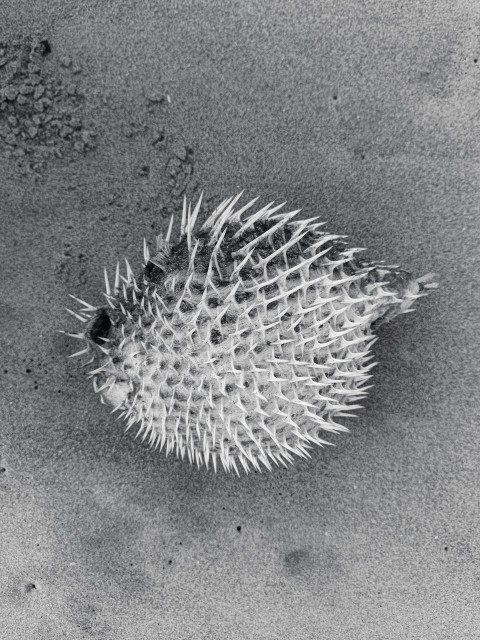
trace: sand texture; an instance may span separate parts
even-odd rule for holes
[[[1,303],[0,504],[0,640],[321,640],[471,640],[480,638],[480,479],[479,475],[480,355],[480,8],[477,2],[451,1],[207,1],[1,0],[0,5],[0,296]],[[141,267],[143,236],[153,248],[156,234],[166,230],[171,212],[179,213],[184,194],[195,200],[202,190],[208,207],[244,189],[246,200],[259,195],[261,203],[288,201],[289,209],[301,208],[305,216],[321,215],[332,233],[348,234],[354,247],[368,247],[369,255],[420,275],[435,271],[440,289],[417,302],[417,310],[379,328],[372,390],[357,419],[344,419],[352,433],[335,436],[335,445],[289,467],[240,477],[207,471],[147,449],[101,404],[77,359],[68,359],[78,345],[55,329],[77,330],[77,322],[66,313],[70,293],[100,305],[104,269],[127,256],[135,270]]]

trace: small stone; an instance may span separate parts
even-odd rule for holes
[[[94,137],[95,137],[96,134],[94,132],[87,130],[81,132],[81,137],[82,141],[86,144],[88,144],[92,142],[91,138]]]
[[[33,75],[29,77],[29,81],[31,85],[35,86],[39,85],[42,79],[39,75]]]
[[[149,91],[146,95],[147,100],[153,103],[160,103],[164,101],[165,100],[165,96],[163,92],[160,90],[156,90],[154,89]]]
[[[9,116],[7,120],[10,126],[13,127],[17,126],[18,122],[17,118],[15,116],[11,115],[12,116]]]
[[[32,118],[32,120],[37,126],[40,125],[43,119],[43,115],[34,115]]]
[[[5,142],[10,145],[13,146],[16,144],[16,138],[14,134],[12,132],[5,137]]]
[[[4,91],[4,95],[7,99],[12,101],[15,100],[18,94],[18,91],[16,87],[12,85],[8,85]]]
[[[82,72],[82,67],[78,66],[74,66],[71,71],[72,71],[73,74],[78,74]]]
[[[2,47],[0,47],[0,57],[1,57],[5,56],[6,52],[6,50]]]
[[[41,102],[45,108],[51,107],[53,103],[52,102],[48,97],[44,97],[41,101]]]
[[[27,130],[30,137],[32,138],[36,137],[36,136],[38,132],[38,128],[33,126],[32,126],[27,129]]]
[[[154,145],[164,142],[165,138],[165,132],[163,128],[160,129],[156,130],[155,130],[152,136],[151,144]]]
[[[54,154],[57,158],[62,159],[64,157],[63,154],[60,149],[56,148],[53,151]]]
[[[64,126],[61,127],[60,132],[60,136],[63,138],[65,138],[73,133],[73,129],[70,127],[64,125]]]
[[[43,103],[40,101],[38,101],[34,103],[33,107],[35,112],[40,113],[43,111],[44,107]]]
[[[39,66],[37,64],[31,63],[28,66],[28,70],[29,74],[39,74],[41,70]]]
[[[84,151],[85,147],[84,143],[80,141],[76,141],[73,146],[75,150],[81,153]]]
[[[128,126],[124,126],[123,129],[123,135],[128,138],[130,138],[133,136],[133,132],[132,128]]]
[[[25,95],[19,94],[17,97],[17,103],[21,105],[24,105],[28,103],[28,99]]]
[[[37,100],[40,98],[41,98],[45,91],[45,86],[43,85],[37,85],[34,91],[34,99]]]
[[[20,94],[24,95],[28,95],[34,92],[34,88],[31,86],[27,84],[23,84],[20,88]]]
[[[82,124],[80,119],[76,117],[72,117],[70,121],[70,125],[74,130],[78,130],[81,129]]]
[[[22,147],[18,147],[13,151],[14,156],[18,157],[22,157],[25,155],[25,151]]]
[[[72,96],[75,95],[76,91],[77,88],[75,84],[72,83],[67,86],[66,89],[67,94]]]
[[[71,66],[71,58],[67,55],[65,55],[60,57],[60,63],[63,67],[67,68]]]
[[[173,151],[174,155],[180,160],[185,160],[187,156],[187,150],[185,146],[185,145],[179,143],[174,146]]]
[[[7,58],[3,57],[0,57],[0,68],[2,68],[7,62]]]

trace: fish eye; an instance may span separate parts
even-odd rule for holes
[[[164,270],[152,261],[149,261],[146,265],[144,269],[144,274],[147,279],[151,281],[156,282],[161,279],[164,275]]]
[[[102,309],[94,320],[89,332],[89,336],[92,341],[97,344],[102,346],[105,344],[103,338],[107,338],[110,329],[112,325],[110,317],[106,309]]]

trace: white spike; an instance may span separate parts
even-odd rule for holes
[[[118,261],[117,261],[115,277],[114,290],[116,295],[120,290],[120,266]]]
[[[186,229],[187,241],[188,250],[190,253],[191,249],[191,203],[188,204],[187,221]]]
[[[245,231],[254,225],[254,223],[265,217],[266,212],[267,212],[272,204],[274,204],[274,200],[267,205],[256,213],[248,217],[244,222],[241,228],[232,236],[232,240],[236,239],[245,233]],[[286,203],[284,203],[279,206],[282,206]]]
[[[130,265],[127,259],[128,258],[124,258],[125,262],[127,271],[127,283],[133,282],[134,280],[134,275]]]
[[[237,223],[241,222],[241,217],[245,211],[246,211],[252,207],[255,202],[259,199],[259,195],[245,205],[240,209],[235,212],[232,216],[231,221],[233,223]],[[243,190],[240,194],[240,196],[244,194]]]
[[[186,198],[184,195],[183,203],[180,234],[180,240],[185,234],[185,232],[187,220],[187,203]]]
[[[89,317],[84,317],[81,315],[65,307],[66,311],[72,315],[74,317],[84,323],[88,322]]]
[[[109,284],[108,274],[106,268],[104,268],[105,286],[105,291],[108,296],[112,295],[111,294],[110,283]]]
[[[77,339],[85,340],[86,338],[86,333],[69,333],[65,331],[61,330],[55,330],[58,332],[70,337]]]
[[[89,352],[90,348],[90,346],[87,346],[87,347],[69,356],[71,358],[76,357]]]
[[[283,226],[293,217],[298,214],[301,210],[299,209],[283,215],[280,221],[272,227],[259,236],[255,238],[249,243],[240,249],[232,253],[232,257],[240,256],[243,255],[253,247],[263,240],[274,234],[276,230]]]
[[[68,294],[70,297],[82,305],[86,309],[84,310],[92,311],[94,312],[98,310],[98,307],[94,307],[94,306],[71,294]]]
[[[210,215],[204,223],[200,229],[200,233],[210,230],[213,225],[216,218],[221,214],[232,199],[231,197],[224,200]]]
[[[174,218],[174,214],[172,213],[170,220],[168,229],[167,234],[165,240],[166,243],[168,244],[170,241],[173,225]]]
[[[143,242],[143,253],[145,265],[150,261],[150,255],[146,240],[144,237]]]
[[[203,190],[200,195],[199,199],[192,213],[190,226],[191,230],[193,230],[195,226],[196,222],[200,209],[203,197]]]

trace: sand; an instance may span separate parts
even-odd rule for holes
[[[1,327],[0,486],[0,639],[316,640],[469,639],[480,638],[479,351],[480,132],[479,128],[480,50],[480,8],[473,2],[232,2],[97,2],[2,0],[0,10],[0,174]],[[138,270],[145,236],[151,245],[185,195],[195,199],[203,189],[208,206],[245,188],[246,198],[283,201],[309,215],[322,215],[332,232],[350,235],[354,246],[368,247],[370,255],[410,269],[417,276],[434,270],[441,288],[417,304],[417,311],[380,328],[372,390],[358,418],[345,420],[352,432],[335,437],[335,448],[313,450],[311,459],[268,473],[232,476],[196,468],[143,447],[99,402],[83,369],[69,356],[77,345],[54,330],[77,328],[64,309],[71,293],[99,304],[104,270],[126,255]]]

